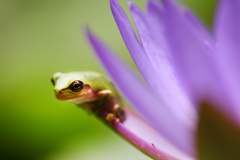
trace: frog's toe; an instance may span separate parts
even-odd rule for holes
[[[106,118],[106,120],[110,122],[115,119],[117,124],[120,123],[120,119],[116,117],[113,113],[109,113]]]
[[[106,116],[106,120],[110,122],[114,119],[115,119],[115,118],[114,114],[110,113]]]
[[[120,119],[119,118],[115,118],[116,120],[117,125],[119,122],[120,124]]]

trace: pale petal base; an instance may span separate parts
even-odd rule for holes
[[[106,122],[104,118],[108,115],[108,113],[104,111],[102,111],[102,117],[107,124],[129,142],[141,151],[147,155],[154,159],[170,160],[185,159],[183,160],[192,159],[178,150],[172,145],[161,135],[147,122],[141,117],[129,108],[125,107],[124,109],[126,117],[126,120],[122,123],[118,123],[118,125],[114,119],[111,123]],[[166,153],[170,151],[172,153]],[[175,158],[175,156],[177,157],[179,158]]]

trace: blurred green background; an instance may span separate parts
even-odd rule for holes
[[[92,30],[117,52],[129,63],[133,66],[134,65],[122,40],[120,34],[112,16],[109,4],[109,0],[44,0],[40,1],[32,0],[0,0],[0,71],[1,75],[0,86],[0,159],[34,159],[56,160],[77,159],[100,159],[104,160],[117,159],[137,159],[141,160],[149,159],[118,136],[93,116],[90,116],[85,112],[77,107],[73,104],[56,100],[53,94],[53,88],[50,82],[53,73],[58,72],[66,72],[84,70],[91,70],[99,72],[103,72],[87,43],[82,32],[84,26],[88,25]],[[214,7],[216,2],[215,0],[184,0],[183,2],[187,5],[194,11],[210,26],[212,20]],[[127,0],[118,0],[121,5],[130,17]],[[131,0],[141,8],[144,8],[145,0]]]

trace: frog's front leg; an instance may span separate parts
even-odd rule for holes
[[[108,116],[107,114],[106,120],[110,122],[115,119],[117,124],[118,123],[120,122],[119,115],[120,117],[120,105],[115,102],[114,101],[112,94],[113,93],[109,90],[102,90],[104,91],[99,91],[98,94],[101,98],[102,97],[100,101],[99,100],[98,108],[99,110],[104,109],[107,111],[108,111]]]
[[[112,96],[112,92],[109,90],[102,90],[101,92],[100,90],[97,94],[99,98],[100,96],[98,103],[97,102],[97,107],[96,112],[97,112],[104,108],[109,100],[110,100]]]

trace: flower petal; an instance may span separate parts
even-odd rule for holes
[[[191,29],[191,30],[195,30],[193,31],[196,35],[197,33],[197,36],[201,37],[201,39],[205,40],[205,43],[211,43],[211,45],[214,45],[214,43],[212,35],[209,34],[211,33],[207,30],[206,26],[203,26],[203,24],[199,22],[201,21],[191,12],[191,11],[186,8],[184,8],[183,15],[186,20],[186,24],[187,22],[188,24]]]
[[[112,121],[112,125],[110,125],[110,126],[126,139],[129,142],[140,150],[154,159],[165,159],[169,160],[184,159],[184,160],[193,159],[186,155],[181,152],[172,145],[148,123],[145,120],[130,109],[126,107],[124,109],[126,117],[127,117],[123,123],[118,123],[118,124],[114,121]],[[103,112],[102,113],[104,120],[105,118],[108,114],[109,113]]]
[[[130,23],[126,15],[121,7],[117,2],[116,0],[111,0],[110,2],[113,15],[121,33],[127,47],[135,63],[145,79],[151,89],[155,95],[161,94],[161,96],[158,96],[158,102],[159,100],[161,106],[156,107],[152,108],[159,113],[163,111],[160,110],[170,110],[167,108],[169,104],[169,98],[162,94],[166,90],[162,90],[161,86],[157,84],[160,82],[158,81],[164,80],[160,78],[158,73],[155,68],[149,60],[148,58],[141,47],[138,41]],[[185,128],[180,128],[184,132],[181,136],[177,137],[171,137],[175,139],[174,142],[170,139],[172,142],[183,150],[192,155],[193,151],[191,140],[192,140],[190,135],[193,129],[193,126],[185,121],[183,121],[177,117],[173,117],[179,120],[176,120]],[[155,123],[156,125],[152,124],[156,127],[159,128],[159,124],[150,120],[150,117],[146,117],[151,123]],[[164,134],[164,136],[170,136],[165,134]],[[179,137],[184,136],[181,138]],[[160,123],[160,121],[157,122]],[[190,132],[188,131],[191,130]]]
[[[152,26],[156,26],[154,24],[150,24],[145,14],[138,8],[133,3],[129,2],[130,6],[130,11],[136,25],[142,45],[149,59],[158,73],[158,83],[152,85],[150,82],[149,87],[155,91],[155,95],[158,99],[162,99],[166,101],[167,107],[179,118],[186,123],[192,123],[189,125],[194,125],[196,121],[196,112],[193,106],[190,102],[188,98],[179,84],[174,73],[174,69],[171,64],[165,50],[158,44],[158,41],[155,41],[155,34],[152,30]],[[155,88],[157,84],[162,90],[155,90]]]
[[[167,14],[165,19],[167,36],[169,42],[170,50],[174,63],[176,69],[180,79],[182,83],[185,87],[189,96],[195,102],[195,106],[198,106],[199,102],[205,99],[212,101],[218,106],[231,115],[234,111],[233,108],[229,108],[229,101],[222,84],[223,84],[222,80],[219,75],[218,71],[215,65],[214,57],[216,53],[209,52],[206,48],[206,43],[211,47],[209,48],[214,48],[211,41],[209,41],[209,37],[201,36],[197,33],[198,29],[192,27],[183,15],[183,14],[177,7],[175,3],[170,0],[164,0],[165,5]]]
[[[153,37],[155,42],[156,42],[158,46],[162,48],[162,50],[168,51],[168,47],[166,43],[166,37],[164,27],[164,25],[162,24],[165,12],[165,10],[161,3],[155,0],[148,0],[146,7],[146,16],[145,16],[148,21],[149,25],[151,28],[151,33],[154,33]]]
[[[130,68],[119,59],[107,48],[88,30],[87,33],[87,37],[89,41],[96,53],[108,72],[122,92],[131,104],[154,126],[157,131],[158,131],[172,143],[183,150],[192,153],[191,149],[193,149],[191,141],[193,138],[193,130],[174,117],[170,111],[166,107],[162,107],[145,86]]]
[[[240,91],[240,63],[240,0],[220,0],[219,7],[217,12],[217,16],[215,24],[215,32],[218,45],[217,45],[219,53],[219,66],[223,77],[227,85],[228,93],[232,99],[231,99],[234,104],[235,108],[234,108],[237,115],[239,123],[240,121],[240,97],[239,99]]]

